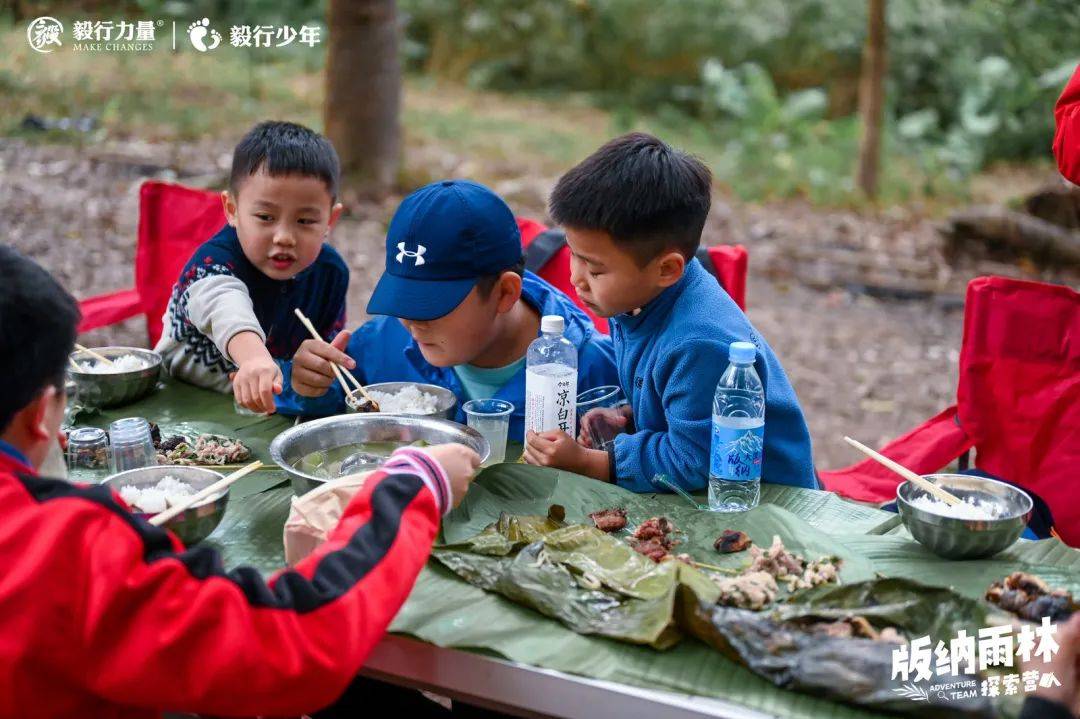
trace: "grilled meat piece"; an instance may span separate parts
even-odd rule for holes
[[[753,543],[746,533],[741,531],[727,529],[715,540],[714,547],[718,552],[726,554],[740,552],[748,548]]]
[[[627,517],[626,510],[620,507],[615,507],[594,512],[588,515],[593,521],[596,527],[602,531],[609,533],[615,532],[624,528],[627,523]]]

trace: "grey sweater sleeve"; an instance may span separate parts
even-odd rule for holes
[[[187,319],[197,331],[211,341],[220,357],[231,363],[227,350],[229,341],[240,332],[249,331],[256,333],[265,343],[265,335],[255,315],[251,298],[243,282],[232,275],[212,275],[194,282],[186,289]],[[175,339],[166,331],[155,349],[162,355],[166,369],[173,376],[196,385],[229,393],[231,384],[226,373],[221,371],[219,363],[208,363],[206,357],[187,342]],[[170,327],[170,314],[175,310],[171,303],[165,318],[165,326]]]
[[[265,342],[266,337],[255,315],[251,298],[245,284],[236,277],[228,275],[214,275],[195,282],[188,289],[188,315],[190,320],[200,332],[212,339],[222,356],[232,361],[227,352],[228,343],[237,334],[244,331],[253,331]]]

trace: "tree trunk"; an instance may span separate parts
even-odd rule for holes
[[[877,196],[879,175],[882,121],[884,102],[884,84],[887,60],[886,47],[886,0],[868,0],[868,32],[863,54],[859,92],[859,112],[862,126],[857,171],[857,185],[867,197],[873,198]]]
[[[353,193],[366,196],[379,195],[391,189],[396,182],[401,150],[400,110],[402,74],[398,53],[397,13],[394,0],[329,0],[327,11],[329,34],[325,80],[324,124],[328,138],[334,143],[342,163],[343,186]]]

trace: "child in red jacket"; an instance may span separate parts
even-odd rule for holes
[[[0,652],[0,717],[153,717],[165,710],[227,715],[295,715],[312,712],[333,702],[350,682],[406,598],[430,551],[442,515],[461,499],[480,460],[474,451],[459,445],[399,450],[364,485],[326,544],[292,569],[282,570],[266,582],[250,567],[226,572],[217,553],[205,546],[186,550],[173,535],[130,514],[120,498],[104,486],[79,486],[38,476],[35,470],[56,438],[64,410],[63,375],[79,316],[75,301],[43,269],[4,245],[0,245],[0,372],[8,384],[0,394]]]

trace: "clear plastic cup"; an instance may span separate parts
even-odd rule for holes
[[[510,416],[515,406],[507,401],[495,399],[478,399],[464,403],[463,409],[467,416],[468,426],[476,430],[488,441],[490,448],[490,454],[483,467],[504,462]]]
[[[148,421],[143,418],[126,418],[111,422],[109,432],[111,448],[110,468],[112,473],[144,467],[157,465],[157,457],[151,435],[151,431]]]
[[[577,396],[577,414],[578,424],[582,432],[588,432],[588,436],[593,448],[607,451],[617,435],[626,431],[625,425],[620,426],[612,422],[599,413],[593,415],[587,422],[583,421],[590,410],[597,409],[615,409],[625,403],[622,396],[622,391],[619,386],[609,385],[586,390]]]
[[[98,428],[84,427],[72,430],[68,435],[67,458],[67,464],[69,471],[80,469],[87,469],[104,470],[110,468],[110,449],[108,436],[105,430]]]

